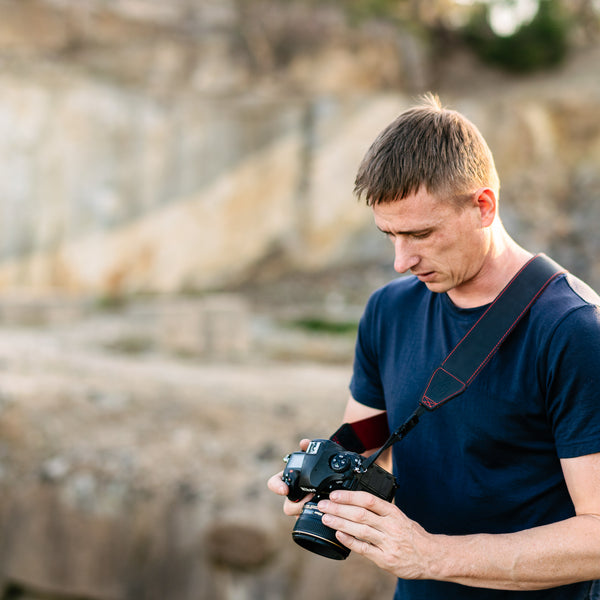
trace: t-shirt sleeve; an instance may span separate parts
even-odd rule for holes
[[[548,413],[555,439],[556,448],[560,458],[570,458],[600,452],[600,308],[593,305],[586,305],[570,312],[564,317],[551,336],[548,348],[546,377]]]
[[[369,301],[360,321],[355,350],[353,373],[350,385],[351,396],[357,401],[375,409],[386,410],[383,388],[380,375],[377,347],[377,340],[379,336],[376,314],[377,296],[373,296]]]

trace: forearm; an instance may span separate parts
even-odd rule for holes
[[[512,590],[529,590],[550,588],[575,582],[600,578],[600,516],[582,515],[558,523],[509,534],[481,534],[466,536],[433,536],[430,540],[432,544],[428,562],[430,578],[454,582],[470,586]]]

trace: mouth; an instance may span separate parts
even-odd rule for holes
[[[435,277],[435,271],[429,271],[431,272],[414,273],[414,274],[420,281],[425,282],[429,281]]]

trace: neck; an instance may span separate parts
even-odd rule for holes
[[[473,308],[487,304],[493,301],[500,292],[533,255],[521,247],[509,236],[500,223],[498,223],[491,234],[487,250],[483,257],[480,267],[474,277],[458,287],[446,292],[454,304],[462,308]]]

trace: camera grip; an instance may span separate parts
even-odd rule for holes
[[[303,499],[307,495],[304,491],[299,488],[298,481],[300,476],[300,472],[295,470],[291,470],[283,474],[282,481],[288,486],[289,490],[287,497],[291,502],[298,502]]]

